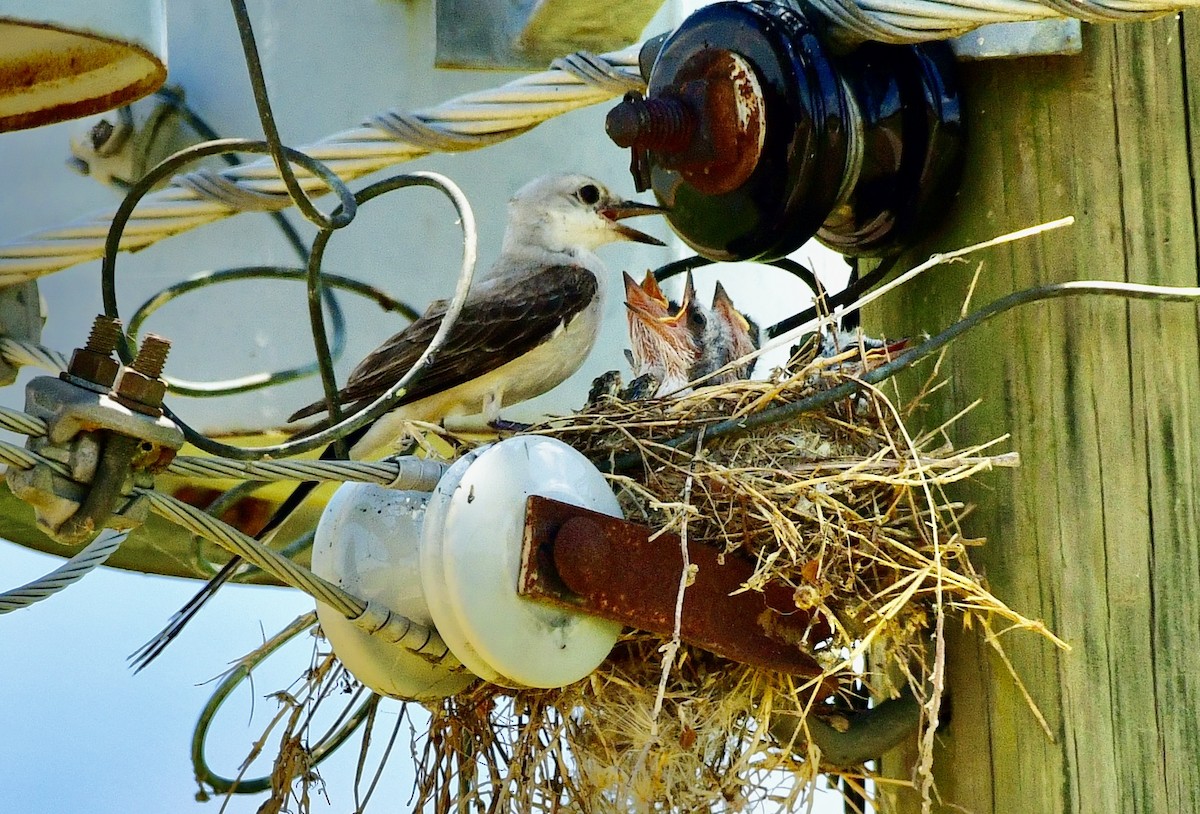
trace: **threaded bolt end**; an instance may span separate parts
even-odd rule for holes
[[[692,114],[686,105],[679,100],[666,98],[645,98],[635,91],[626,94],[622,102],[608,113],[606,120],[606,132],[619,147],[634,147],[665,152],[679,152],[686,148],[691,140],[695,127]]]
[[[106,356],[111,354],[115,349],[120,339],[122,327],[120,320],[100,313],[95,319],[85,346],[86,350]]]
[[[166,339],[155,334],[147,334],[136,356],[131,365],[132,369],[150,378],[158,378],[162,374],[170,348],[170,342]]]

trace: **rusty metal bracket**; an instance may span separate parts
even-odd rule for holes
[[[518,592],[528,597],[585,612],[654,633],[670,635],[674,632],[676,597],[683,566],[680,537],[533,494],[528,499]],[[680,639],[734,661],[810,678],[821,674],[821,667],[803,645],[814,646],[830,634],[823,619],[796,608],[790,587],[770,584],[765,591],[740,590],[755,570],[749,560],[689,540],[688,555],[695,577],[685,591],[680,628]]]

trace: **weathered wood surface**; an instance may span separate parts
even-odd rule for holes
[[[939,394],[930,423],[981,397],[985,403],[956,426],[958,440],[977,441],[1011,431],[1023,467],[991,474],[962,495],[979,506],[967,529],[990,539],[975,558],[996,594],[1016,609],[1044,621],[1074,647],[1064,654],[1030,633],[1008,635],[1003,646],[1055,733],[1051,742],[1040,729],[1005,668],[975,633],[948,624],[953,718],[939,739],[936,776],[944,811],[1015,813],[1200,812],[1200,366],[1197,309],[1189,305],[1104,300],[1057,300],[1011,312],[952,346],[943,370],[952,384]],[[911,255],[916,258],[1073,213],[1077,226],[977,256],[984,264],[974,301],[981,304],[1030,285],[1079,278],[1197,286],[1197,184],[1200,144],[1192,125],[1200,122],[1200,14],[1140,24],[1085,26],[1083,56],[978,63],[964,67],[969,135],[967,172],[944,231]],[[938,269],[867,315],[868,326],[892,336],[938,331],[957,317],[976,262]],[[893,754],[884,761],[889,773],[907,778],[912,756]],[[901,794],[895,810],[919,811],[916,795]]]

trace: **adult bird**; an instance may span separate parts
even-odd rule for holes
[[[507,224],[500,256],[493,266],[475,281],[441,351],[415,378],[398,407],[348,438],[350,458],[362,459],[387,448],[403,431],[407,421],[442,421],[448,417],[478,415],[494,422],[502,405],[511,405],[549,391],[576,371],[593,347],[601,317],[608,272],[594,250],[614,241],[631,241],[662,246],[662,242],[621,222],[624,218],[661,212],[660,207],[620,199],[595,179],[579,174],[542,176],[520,189],[509,202]],[[449,303],[441,299],[431,304],[421,317],[369,354],[351,373],[338,399],[348,414],[366,406],[389,389],[410,369],[442,323]],[[236,556],[171,619],[166,628],[131,657],[139,671],[159,655],[203,605],[238,569],[241,559]],[[272,533],[316,485],[302,482],[277,511],[258,537]],[[318,401],[292,414],[292,421],[327,411],[326,402]]]

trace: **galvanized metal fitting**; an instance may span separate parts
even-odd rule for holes
[[[78,381],[76,376],[34,378],[26,387],[26,412],[47,422],[47,434],[28,439],[27,448],[60,465],[42,462],[27,470],[10,469],[6,477],[12,493],[34,507],[38,529],[63,544],[76,545],[103,528],[133,528],[144,522],[148,506],[144,499],[131,497],[132,486],[153,487],[153,475],[166,467],[184,442],[183,432],[162,413],[161,404],[166,385],[159,377],[170,345],[160,337],[148,338],[134,363],[123,371],[117,385],[119,393],[112,393],[93,382]],[[104,356],[104,346],[113,340],[114,322],[100,321],[81,356],[89,364]]]
[[[60,379],[99,393],[109,393],[122,366],[112,357],[121,335],[121,324],[118,319],[102,314],[97,316],[85,346],[74,351],[67,371],[60,374]]]

